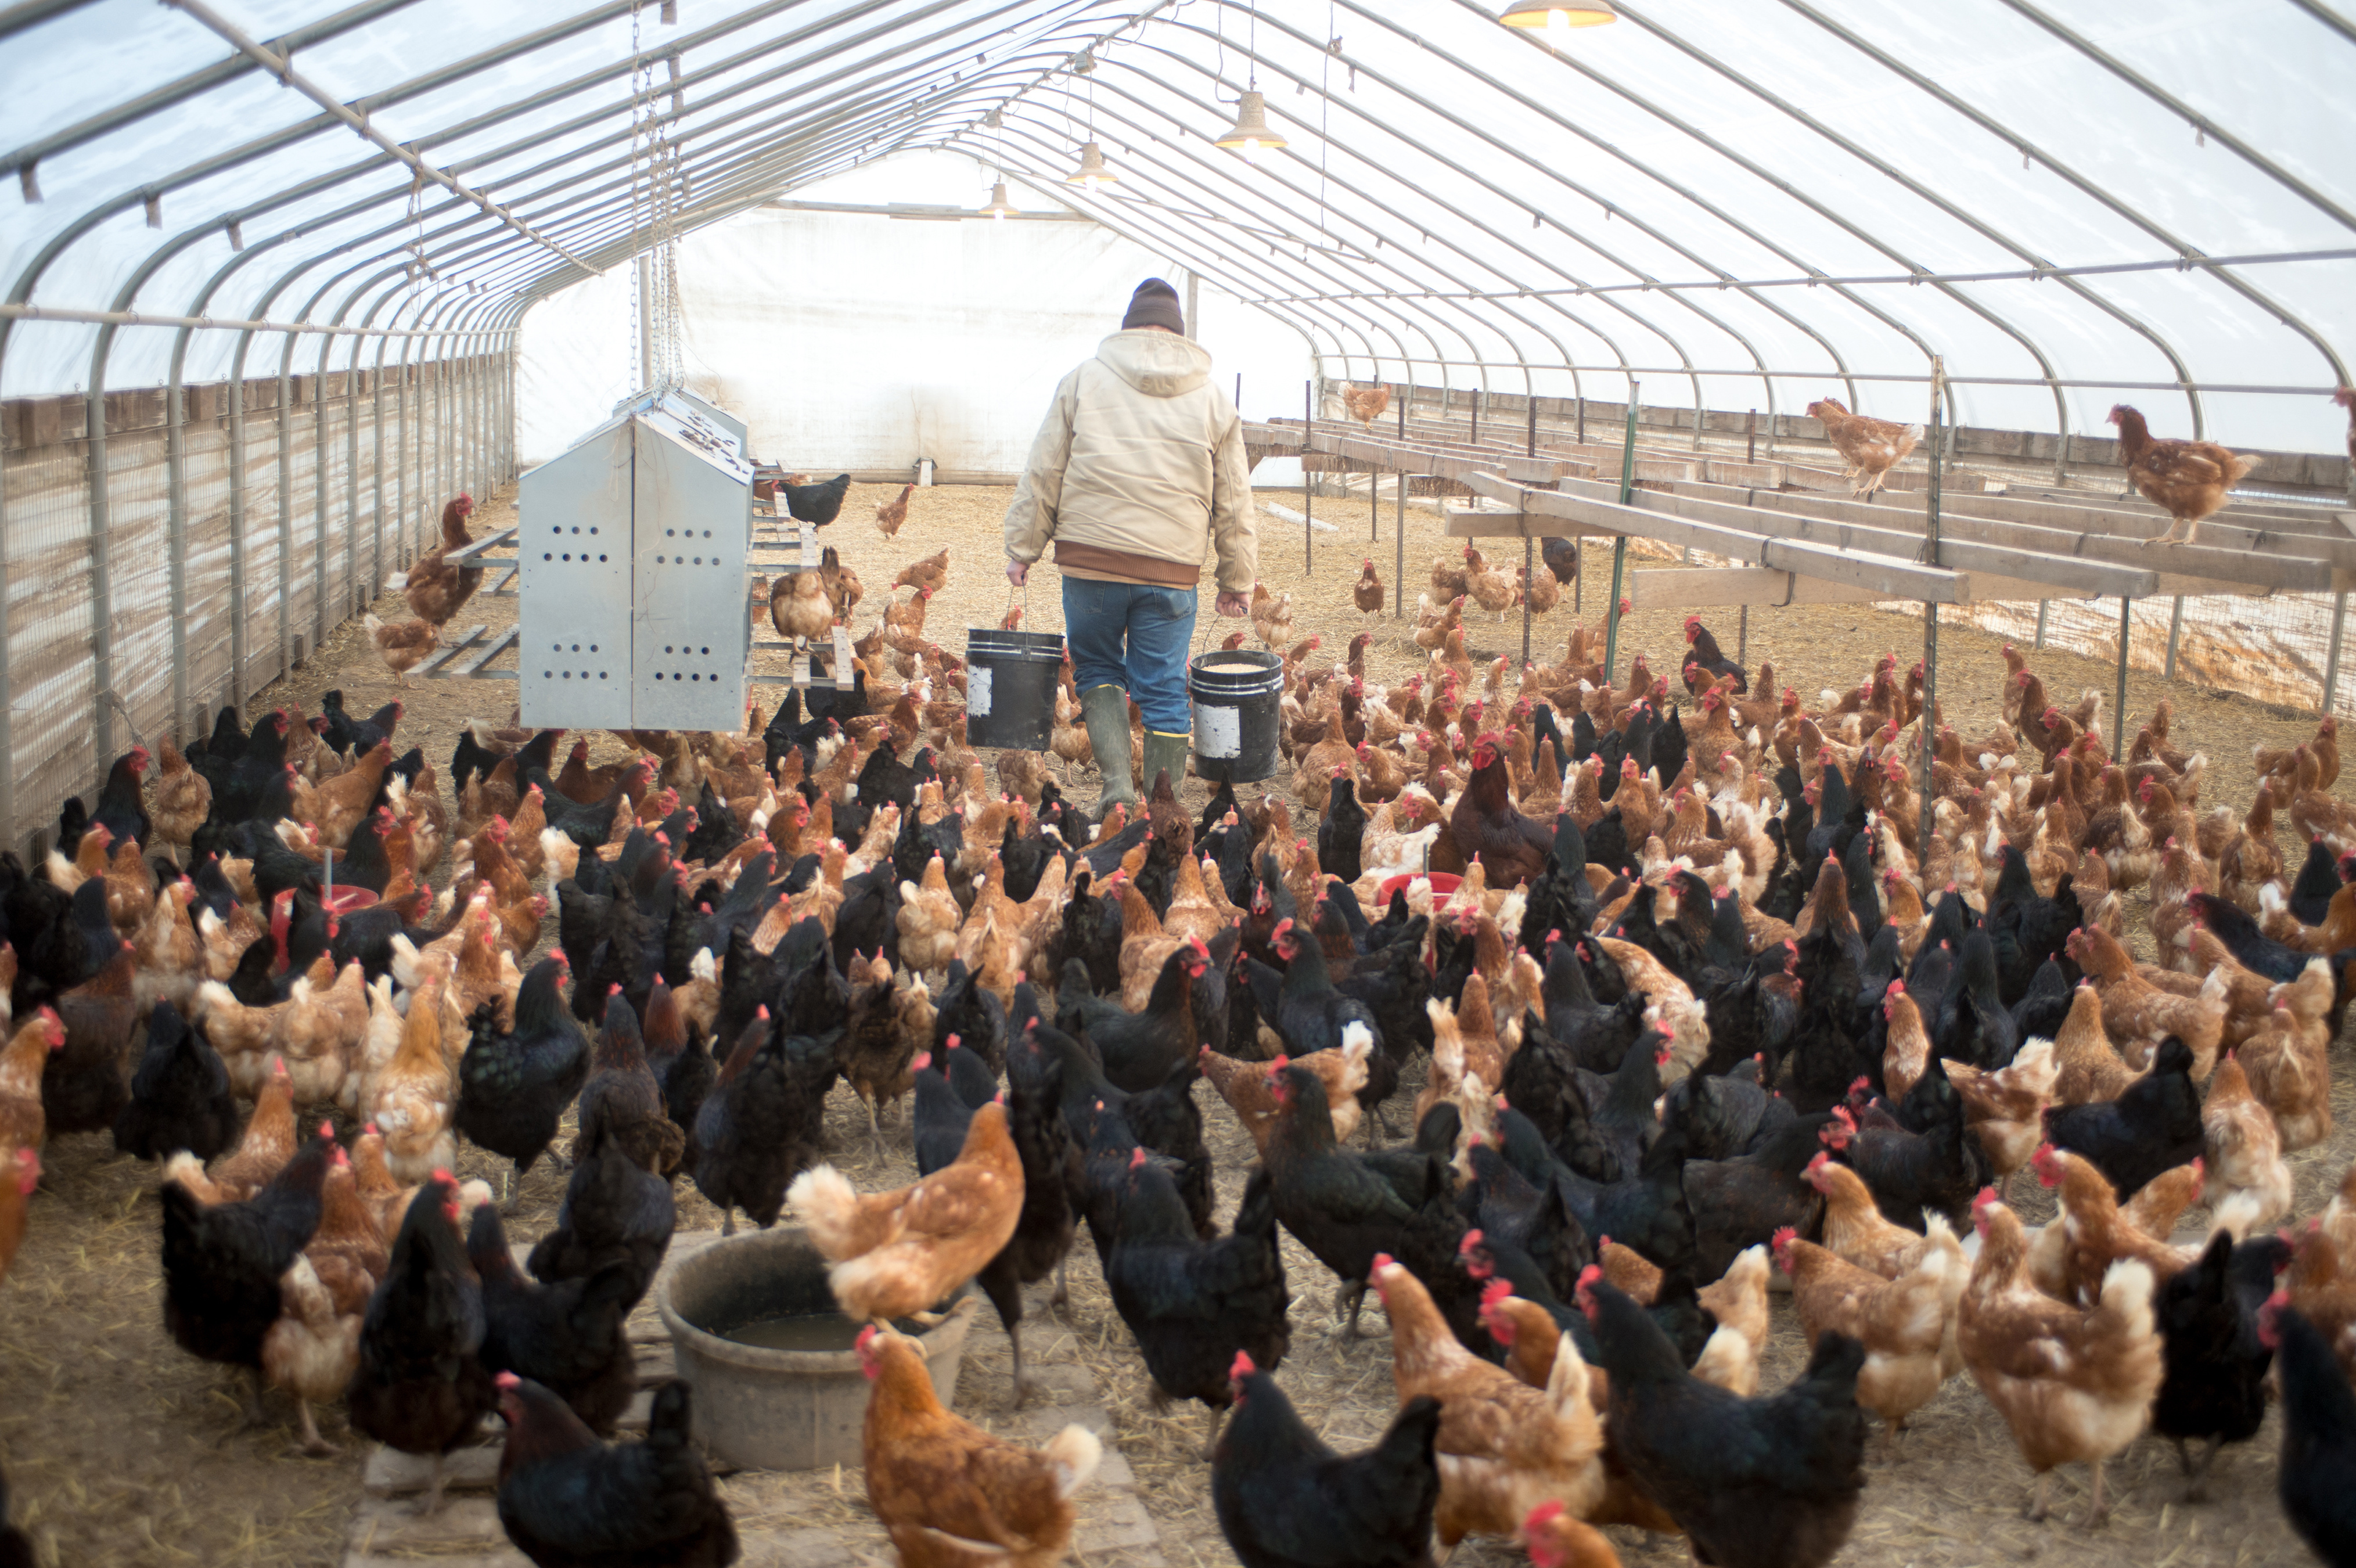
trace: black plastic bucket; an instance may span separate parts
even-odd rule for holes
[[[1059,634],[972,628],[967,633],[967,741],[973,746],[1044,752],[1049,746],[1055,717],[1054,699],[1064,655],[1064,640]]]
[[[1262,780],[1276,773],[1279,759],[1280,703],[1283,682],[1282,660],[1260,649],[1215,650],[1194,657],[1189,666],[1189,686],[1193,707],[1193,743],[1196,775],[1208,781],[1240,783]]]

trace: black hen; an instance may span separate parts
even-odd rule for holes
[[[516,996],[513,1031],[498,1030],[495,1004],[484,1003],[469,1019],[470,1043],[459,1065],[460,1094],[454,1119],[455,1130],[481,1147],[514,1161],[514,1176],[522,1176],[554,1141],[562,1114],[587,1079],[590,1055],[584,1034],[566,1011],[558,986],[567,966],[560,953],[539,961],[526,976]]]
[[[1279,1249],[1270,1176],[1258,1170],[1248,1182],[1229,1236],[1203,1241],[1167,1173],[1141,1148],[1134,1153],[1116,1200],[1112,1240],[1105,1259],[1106,1280],[1117,1309],[1136,1338],[1158,1397],[1200,1400],[1217,1415],[1233,1398],[1228,1371],[1239,1354],[1271,1370],[1290,1349],[1289,1291]]]
[[[676,1227],[675,1201],[669,1182],[648,1171],[624,1152],[593,1141],[578,1155],[554,1228],[535,1244],[526,1262],[530,1273],[544,1283],[584,1279],[612,1262],[626,1262],[631,1272],[631,1286],[625,1298],[625,1310],[637,1305],[651,1283]]]
[[[2190,1489],[2197,1491],[2224,1444],[2250,1441],[2263,1423],[2267,1403],[2265,1384],[2274,1355],[2259,1334],[2258,1313],[2273,1289],[2277,1271],[2289,1262],[2290,1246],[2278,1237],[2261,1237],[2238,1247],[2221,1230],[2196,1262],[2171,1274],[2154,1293],[2154,1316],[2163,1338],[2164,1379],[2151,1413],[2154,1431],[2175,1441],[2184,1470],[2196,1477]],[[2203,1437],[2210,1444],[2196,1473],[2187,1454],[2186,1442]]]
[[[2180,1037],[2171,1035],[2160,1041],[2148,1073],[2130,1083],[2115,1101],[2047,1109],[2043,1116],[2047,1142],[2085,1156],[2111,1180],[2122,1203],[2130,1198],[2152,1177],[2202,1155],[2204,1144],[2199,1092],[2192,1080],[2193,1051]]]
[[[482,1414],[491,1408],[494,1384],[477,1357],[486,1332],[481,1289],[460,1240],[455,1184],[446,1175],[436,1175],[412,1202],[394,1243],[385,1276],[369,1304],[360,1336],[359,1366],[345,1396],[351,1427],[404,1453],[433,1455],[435,1471],[427,1513],[439,1511],[443,1456],[473,1434]]]
[[[851,476],[846,472],[822,483],[799,486],[779,482],[775,489],[785,499],[788,513],[793,519],[820,526],[830,525],[838,515],[851,482]]]
[[[160,1192],[166,1323],[177,1344],[200,1359],[253,1369],[257,1396],[248,1413],[257,1412],[262,1340],[281,1311],[279,1280],[313,1237],[320,1219],[322,1189],[333,1144],[316,1137],[306,1142],[260,1193],[246,1202],[207,1207],[177,1181],[166,1181]]]
[[[528,1376],[560,1395],[590,1429],[609,1434],[637,1386],[635,1361],[624,1326],[637,1274],[634,1262],[617,1257],[585,1276],[537,1284],[517,1269],[496,1208],[487,1204],[476,1209],[466,1251],[480,1282],[486,1331],[477,1357],[485,1370]]]
[[[2356,1562],[2356,1397],[2329,1342],[2305,1316],[2285,1305],[2268,1304],[2261,1328],[2278,1356],[2284,1410],[2283,1436],[2277,1486],[2283,1511],[2297,1531],[2325,1563],[2337,1565]]]
[[[1072,1139],[1062,1112],[1062,1069],[1058,1055],[1042,1045],[1033,1032],[1026,1032],[1008,1047],[1007,1125],[1023,1168],[1023,1193],[1013,1235],[976,1277],[1007,1331],[1012,1351],[1015,1402],[1020,1403],[1024,1387],[1020,1330],[1024,1313],[1021,1286],[1042,1279],[1063,1265],[1076,1237],[1076,1221],[1066,1177],[1073,1155]],[[1060,1278],[1052,1304],[1062,1305],[1068,1296]]]
[[[1440,1489],[1435,1453],[1442,1407],[1429,1395],[1419,1395],[1401,1408],[1377,1444],[1346,1457],[1329,1447],[1301,1421],[1272,1375],[1239,1354],[1231,1369],[1235,1411],[1213,1454],[1212,1493],[1219,1526],[1244,1568],[1429,1568],[1432,1521]]]
[[[113,1134],[117,1151],[145,1159],[162,1159],[184,1148],[204,1162],[236,1145],[241,1122],[224,1061],[198,1032],[189,1027],[168,1000],[158,1000],[150,1015],[144,1054],[132,1081],[131,1097],[114,1119]]]
[[[1691,1377],[1661,1330],[1636,1303],[1600,1277],[1581,1283],[1580,1304],[1590,1318],[1610,1384],[1608,1423],[1615,1449],[1636,1486],[1685,1529],[1697,1558],[1721,1568],[1816,1568],[1837,1555],[1854,1525],[1862,1487],[1866,1421],[1854,1394],[1866,1353],[1859,1342],[1831,1332],[1820,1337],[1804,1375],[1779,1395],[1747,1400]]]
[[[511,1541],[540,1568],[725,1568],[739,1558],[738,1536],[691,1435],[689,1388],[676,1381],[664,1385],[655,1397],[644,1442],[605,1446],[553,1392],[509,1373],[498,1380],[498,1403],[509,1432],[501,1455],[497,1506],[501,1525]]]

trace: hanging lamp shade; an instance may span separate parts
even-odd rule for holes
[[[1258,154],[1264,149],[1282,148],[1288,145],[1283,136],[1269,125],[1266,116],[1264,94],[1257,91],[1246,91],[1240,94],[1237,119],[1234,126],[1217,138],[1215,145],[1240,152],[1248,163],[1256,162]]]
[[[1579,0],[1572,4],[1543,5],[1528,0],[1507,0],[1497,19],[1503,25],[1518,28],[1545,31],[1557,42],[1573,29],[1610,24],[1619,19],[1609,0]]]
[[[1091,140],[1082,145],[1078,167],[1066,177],[1066,183],[1080,185],[1092,191],[1102,186],[1116,183],[1119,177],[1105,163],[1100,143]]]
[[[1001,220],[1016,212],[1017,209],[1009,201],[1006,184],[1001,180],[994,184],[991,198],[988,204],[980,209],[978,215]]]

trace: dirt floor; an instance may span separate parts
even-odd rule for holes
[[[115,1154],[104,1134],[53,1139],[28,1235],[0,1295],[0,1449],[13,1519],[31,1534],[42,1564],[321,1564],[339,1562],[363,1451],[332,1411],[321,1428],[348,1451],[333,1461],[298,1456],[291,1403],[273,1394],[269,1426],[241,1433],[233,1380],[177,1350],[162,1328],[154,1171]],[[2186,1504],[2171,1447],[2147,1437],[2112,1466],[2112,1522],[2083,1530],[2084,1471],[2065,1471],[2054,1488],[2055,1520],[2031,1525],[2017,1517],[2031,1480],[2004,1426],[1965,1374],[1920,1413],[1899,1459],[1875,1456],[1858,1528],[1838,1561],[1865,1568],[2028,1560],[2048,1552],[2088,1568],[2194,1568],[2308,1561],[2273,1497],[2276,1425],[2222,1459],[2206,1503]],[[1072,1252],[1070,1312],[1050,1315],[1044,1286],[1031,1293],[1033,1335],[1070,1334],[1096,1375],[1173,1563],[1231,1563],[1209,1507],[1200,1410],[1151,1411],[1143,1372],[1085,1240]],[[866,583],[857,628],[870,627],[899,566],[948,546],[952,577],[932,604],[928,635],[957,650],[964,626],[996,626],[1012,598],[1028,605],[1027,629],[1060,628],[1058,582],[1051,563],[1034,571],[1028,595],[1009,595],[997,536],[1006,489],[944,487],[916,497],[898,539],[884,540],[865,520],[893,487],[859,486],[825,537]],[[1366,543],[1366,500],[1314,499],[1337,533],[1316,533],[1314,573],[1304,570],[1301,525],[1262,517],[1259,574],[1273,590],[1292,592],[1299,634],[1321,633],[1334,658],[1361,627],[1378,631],[1369,662],[1376,678],[1396,681],[1423,662],[1401,619],[1360,618],[1347,594],[1365,554],[1391,579],[1393,504],[1383,502],[1379,544]],[[1308,1420],[1344,1450],[1370,1441],[1396,1406],[1381,1316],[1370,1300],[1363,1340],[1331,1332],[1331,1277],[1288,1237],[1284,1248],[1295,1297],[1295,1346],[1280,1374]],[[407,706],[401,731],[443,768],[466,718],[507,719],[513,684],[436,680],[399,693],[356,622],[255,702],[258,709],[340,687],[359,712],[400,694]],[[1922,647],[1920,615],[1822,607],[1752,611],[1748,652],[1804,692],[1855,684],[1886,649],[1911,664]],[[2176,745],[2211,758],[2202,807],[2251,800],[2251,746],[2288,745],[2311,735],[2314,718],[2138,673],[2129,680],[2129,710],[2139,721],[2162,694],[2176,702]],[[740,1512],[776,1520],[839,1521],[866,1513],[855,1474],[732,1479],[728,1494]],[[1969,736],[1994,725],[2003,667],[1995,639],[1950,629],[1941,639],[1941,688],[1947,719]],[[913,1180],[904,1112],[884,1122],[888,1153],[877,1159],[854,1099],[840,1089],[829,1109],[830,1155],[864,1189]],[[2319,1210],[2356,1150],[2356,1106],[2344,1076],[2334,1091],[2341,1129],[2329,1144],[2294,1156],[2300,1216]],[[1203,1088],[1223,1212],[1233,1212],[1252,1153],[1245,1133]],[[1622,646],[1674,671],[1684,612],[1666,605],[1639,610],[1622,629]],[[545,1162],[522,1183],[510,1239],[533,1240],[552,1222],[564,1176]],[[2114,684],[2110,667],[2050,651],[2031,660],[2057,703]],[[1008,1396],[1003,1359],[969,1356],[958,1407],[986,1423]],[[1408,611],[1434,553],[1453,549],[1432,510],[1408,510]],[[1804,1360],[1796,1327],[1780,1301],[1764,1379],[1779,1387]],[[1475,657],[1520,653],[1519,617],[1467,624]],[[1533,631],[1538,657],[1558,655],[1573,621],[1569,594]],[[1614,1532],[1630,1562],[1683,1563],[1685,1545]],[[1589,621],[1599,625],[1609,550],[1589,547]],[[718,1214],[681,1183],[680,1229],[714,1227]],[[477,512],[477,532],[513,520],[511,487]],[[457,1174],[498,1181],[501,1163],[466,1147]],[[515,600],[477,599],[469,613],[497,628],[513,618]],[[1459,1562],[1519,1562],[1509,1546],[1472,1542]],[[2021,1212],[2033,1224],[2051,1212],[2043,1191],[2027,1189]],[[1730,654],[1737,644],[1733,613],[1709,618]],[[2140,893],[2130,901],[2136,946],[2148,953]],[[1259,491],[1259,500],[1301,511],[1299,491]],[[1205,615],[1198,647],[1229,630]],[[1092,800],[1094,779],[1078,775],[1072,793]],[[377,613],[406,614],[390,595]],[[879,1530],[873,1560],[891,1561]],[[619,746],[597,736],[600,760]]]

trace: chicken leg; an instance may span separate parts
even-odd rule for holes
[[[2177,1440],[2180,1469],[2189,1479],[2183,1499],[2188,1502],[2206,1501],[2206,1482],[2223,1445],[2224,1440],[2222,1434],[2212,1434],[2204,1454],[2197,1465],[2192,1461],[2186,1444],[2182,1439]]]
[[[318,1432],[309,1401],[297,1394],[296,1399],[304,1452],[308,1455],[322,1457],[336,1457],[343,1454],[341,1449],[327,1442]]]
[[[1218,1439],[1228,1407],[1211,1405],[1206,1407],[1209,1414],[1208,1427],[1200,1455],[1205,1462],[1212,1462],[1215,1457]]]

